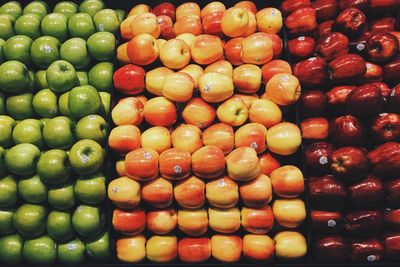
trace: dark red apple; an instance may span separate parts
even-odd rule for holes
[[[391,141],[400,141],[400,115],[393,113],[382,113],[374,117],[372,122],[371,129],[371,133],[375,140],[380,143]]]
[[[337,1],[335,0],[315,0],[314,2],[313,0],[311,7],[315,9],[318,21],[324,21],[334,19],[338,13],[339,10]]]
[[[389,14],[391,15],[395,13],[398,9],[400,2],[397,0],[370,0],[370,4],[369,13],[370,14],[374,16],[381,16]]]
[[[363,77],[363,82],[369,83],[372,82],[377,82],[382,81],[383,77],[383,69],[380,65],[372,63],[373,62],[366,62],[366,68],[367,68],[366,72]]]
[[[367,138],[366,133],[366,129],[363,124],[358,118],[351,115],[346,115],[335,118],[332,122],[330,129],[330,139],[337,147],[346,146],[363,146],[366,142]]]
[[[383,240],[384,245],[386,252],[386,259],[390,260],[391,261],[400,261],[400,233],[396,232],[391,232],[384,235]]]
[[[349,246],[347,240],[342,236],[324,236],[317,239],[314,244],[314,254],[315,258],[319,261],[326,262],[336,262],[341,263],[346,262],[349,256]]]
[[[358,87],[349,94],[346,99],[346,110],[351,114],[363,116],[368,115],[377,114],[383,111],[385,107],[386,103],[385,99],[382,94],[381,90],[378,87],[371,83],[365,84]]]
[[[393,207],[400,208],[400,178],[394,180],[388,181],[385,183],[386,195],[386,200],[390,207]]]
[[[327,97],[323,91],[319,90],[308,90],[303,92],[302,92],[299,104],[302,117],[314,117],[323,115],[326,109],[327,103]]]
[[[396,22],[395,18],[391,17],[383,17],[385,18],[381,18],[370,23],[370,30],[373,32],[384,32],[395,31],[396,27]]]
[[[314,53],[315,47],[315,41],[313,38],[306,36],[302,36],[289,40],[287,44],[290,54],[297,59],[303,59],[309,57]]]
[[[332,33],[330,33],[325,35],[318,40],[317,45],[315,50],[318,55],[326,59],[326,60],[330,60],[340,55],[347,54],[349,50],[349,40],[344,34],[336,32]]]
[[[360,148],[354,147],[343,147],[334,151],[331,156],[331,166],[332,172],[335,176],[339,177],[345,181],[351,182],[356,181],[360,178],[365,175],[368,170],[369,166],[368,159],[364,152]]]
[[[352,211],[345,215],[345,223],[344,228],[347,234],[356,237],[371,237],[375,236],[379,234],[383,228],[382,215],[381,211],[377,210],[365,210],[361,211]]]
[[[293,73],[300,81],[302,86],[309,88],[315,88],[320,86],[326,83],[328,77],[327,74],[327,64],[324,58],[317,57],[313,57],[299,62],[293,67]]]
[[[329,91],[326,94],[328,102],[328,107],[335,113],[341,113],[344,109],[346,101],[347,95],[352,91],[358,87],[351,85],[345,85],[343,86],[338,86],[334,87]]]
[[[308,173],[313,176],[320,176],[328,174],[330,170],[330,157],[334,150],[332,144],[325,142],[316,142],[306,146],[304,152],[305,162],[307,169]]]
[[[386,100],[389,95],[391,91],[390,87],[385,83],[383,82],[373,82],[374,85],[378,87],[381,91],[382,94],[385,98]]]
[[[167,2],[164,2],[157,5],[153,8],[151,12],[157,16],[164,15],[170,17],[174,22],[175,20],[175,6],[171,3]]]
[[[314,36],[316,39],[317,40],[322,37],[332,32],[331,29],[334,22],[334,20],[328,20],[330,21],[326,21],[319,24],[315,30],[314,35]]]
[[[355,239],[350,242],[350,257],[351,261],[356,262],[361,262],[370,263],[380,261],[384,256],[384,248],[379,238],[371,238],[367,239]]]
[[[359,55],[355,54],[347,54],[343,55],[340,55],[328,63],[329,68],[330,76],[331,81],[338,83],[343,83],[350,82],[352,83],[363,76],[365,74],[366,70],[365,60]]]
[[[305,34],[312,33],[317,26],[317,24],[316,13],[314,9],[310,7],[304,7],[294,10],[285,20],[285,25],[288,31],[289,35],[294,36],[304,35]]]
[[[381,179],[371,174],[369,174],[362,180],[356,183],[351,185],[348,187],[349,195],[349,202],[352,207],[359,209],[375,209],[380,207],[383,203],[385,199],[385,191],[384,186]]]
[[[396,86],[391,90],[391,91],[388,98],[388,111],[400,114],[400,84]]]
[[[369,0],[340,0],[339,3],[339,8],[342,10],[346,9],[350,7],[358,8],[358,9],[362,10],[366,10],[369,6]]]
[[[308,185],[309,193],[310,204],[313,209],[325,210],[330,211],[337,211],[342,209],[346,201],[347,195],[347,190],[345,184],[341,181],[333,176],[329,175],[321,177],[310,177]]]
[[[399,76],[400,70],[400,58],[397,58],[388,63],[384,66],[384,81],[392,85],[397,85],[399,82],[400,84],[400,74]]]
[[[343,230],[344,223],[343,222],[343,217],[341,213],[339,212],[331,211],[313,210],[312,209],[310,219],[311,217],[311,226],[314,233],[319,234],[340,234]]]
[[[358,9],[353,7],[349,7],[341,12],[339,14],[336,18],[332,26],[332,30],[335,31],[340,32],[344,34],[350,38],[353,38],[358,36],[365,30],[366,26],[366,16],[362,11]]]
[[[292,13],[294,11],[300,8],[306,7],[310,7],[311,5],[311,4],[310,0],[283,0],[280,6],[280,10],[282,13],[284,17],[286,17]]]
[[[400,209],[386,209],[384,212],[384,214],[383,219],[385,224],[388,228],[396,231],[400,231]]]
[[[372,172],[378,176],[386,178],[398,178],[400,171],[400,143],[396,142],[388,142],[381,145],[375,149],[369,152],[367,156],[369,161],[371,165]]]
[[[395,36],[387,32],[376,32],[367,40],[366,44],[365,53],[367,57],[371,62],[378,63],[384,63],[390,61],[394,56],[398,55],[399,51],[399,42]]]

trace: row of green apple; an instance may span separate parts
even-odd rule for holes
[[[35,39],[42,35],[54,36],[61,41],[65,41],[69,37],[79,37],[86,39],[96,31],[107,31],[114,34],[118,32],[119,26],[119,22],[123,20],[124,15],[124,11],[118,10],[107,9],[104,3],[100,0],[85,0],[79,5],[70,1],[62,1],[55,5],[52,13],[50,13],[50,9],[47,3],[43,1],[32,1],[23,8],[17,1],[11,1],[4,4],[0,7],[0,38],[7,39],[15,35],[25,35]]]

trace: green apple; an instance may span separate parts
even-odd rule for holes
[[[9,96],[6,101],[6,111],[9,115],[18,120],[23,120],[25,119],[34,117],[34,111],[32,103],[33,99],[33,94],[29,93],[26,93],[22,94],[10,96]]]
[[[115,12],[116,12],[120,23],[125,19],[126,12],[124,10],[120,9],[116,9]]]
[[[88,74],[89,82],[90,85],[94,86],[97,90],[102,91],[111,91],[113,87],[113,63],[109,62],[101,62],[92,67]]]
[[[25,14],[18,18],[15,23],[14,27],[15,31],[15,33],[21,35],[25,35],[33,39],[35,39],[41,36],[40,27],[41,22],[41,18],[36,14]]]
[[[106,138],[107,134],[107,123],[104,118],[98,115],[89,115],[80,119],[76,125],[75,129],[75,133],[78,140],[86,139],[90,139],[95,141],[99,143],[99,144],[103,144]]]
[[[46,75],[47,81],[50,88],[54,91],[58,93],[62,93],[63,92],[68,91],[74,87],[77,83],[77,77],[76,72],[74,66],[70,63],[64,60],[57,60],[50,65],[47,70]]]
[[[24,242],[20,235],[16,234],[12,234],[12,235],[1,236],[0,239],[0,256],[1,262],[5,263],[6,264],[17,264],[23,261],[23,257],[22,253]]]
[[[58,98],[57,96],[52,90],[48,89],[43,89],[38,92],[37,92],[33,98],[32,104],[35,112],[37,114],[41,117],[53,118],[53,117],[57,116],[58,112]]]
[[[35,237],[40,235],[44,233],[46,229],[46,220],[48,211],[47,211],[46,207],[40,205],[30,204],[22,204],[15,212],[13,218],[14,225],[17,231],[21,234],[28,237]]]
[[[93,173],[97,171],[102,165],[104,158],[104,152],[101,146],[95,141],[89,139],[85,139],[79,141],[73,145],[69,153],[69,158],[72,169],[77,173],[81,175],[85,175]]]
[[[101,115],[104,117],[108,117],[108,116],[110,112],[111,98],[111,94],[107,92],[99,92],[101,99],[102,104],[100,114]]]
[[[32,175],[36,172],[36,165],[41,153],[39,149],[34,145],[26,143],[16,145],[8,150],[5,156],[5,164],[7,169],[14,174],[23,176]]]
[[[105,183],[106,179],[103,173],[97,172],[92,174],[84,176],[81,176],[76,180],[74,190],[76,197],[83,202],[87,204],[96,205],[102,203],[106,197],[106,187]]]
[[[0,88],[4,91],[12,93],[24,92],[23,91],[29,88],[31,78],[30,77],[28,68],[22,63],[18,61],[7,61],[0,65]]]
[[[80,205],[74,210],[72,217],[72,223],[76,231],[81,235],[85,237],[91,237],[95,236],[99,234],[103,231],[105,223],[105,217],[104,213],[100,208],[86,205]]]
[[[44,143],[42,132],[43,125],[39,120],[33,119],[28,119],[21,121],[14,127],[12,135],[13,141],[16,144],[29,143],[34,145],[38,147],[38,148],[42,148]]]
[[[63,184],[51,186],[48,191],[48,201],[50,205],[54,208],[61,210],[66,210],[71,208],[75,205],[74,184],[72,181],[68,181],[64,183]]]
[[[95,59],[99,61],[110,61],[113,59],[115,51],[116,46],[116,42],[115,37],[112,33],[106,32],[98,32],[89,37],[89,38],[87,42],[88,50],[91,56]]]
[[[76,3],[69,1],[62,1],[58,3],[57,3],[54,8],[53,11],[55,13],[61,13],[67,16],[67,18],[71,18],[70,17],[78,12],[78,6]]]
[[[32,44],[33,40],[29,37],[24,35],[15,35],[7,40],[3,48],[3,52],[4,56],[7,60],[14,60],[19,61],[27,65],[30,63],[30,48]]]
[[[0,206],[1,208],[5,208],[13,206],[17,202],[18,196],[17,181],[10,175],[0,178],[0,192],[2,192],[0,195]]]
[[[33,93],[35,92],[35,84],[34,80],[35,76],[35,72],[31,70],[30,69],[28,73],[29,77],[29,82],[27,87],[26,92]]]
[[[44,128],[45,124],[46,126],[48,122],[51,121],[51,118],[41,118],[40,121],[42,124]]]
[[[56,261],[57,253],[57,244],[48,236],[42,236],[35,239],[31,239],[26,241],[23,247],[23,256],[25,260],[29,263],[39,266],[43,267],[52,265]]]
[[[53,184],[60,184],[66,182],[70,177],[71,173],[68,160],[68,154],[63,150],[57,149],[53,149],[47,151],[43,153],[38,162],[37,167],[37,172],[41,180],[46,184],[52,185]]]
[[[16,1],[10,1],[8,2],[7,2],[0,7],[0,14],[7,14],[9,15],[15,20],[22,15],[22,8],[20,3]]]
[[[0,146],[7,148],[11,147],[13,144],[12,133],[14,128],[16,124],[15,120],[9,116],[5,115],[0,115]]]
[[[6,42],[5,40],[0,38],[0,64],[4,62],[5,60],[5,58],[3,52],[3,48]]]
[[[77,76],[79,81],[79,85],[81,86],[84,85],[88,85],[89,83],[88,73],[84,71],[77,71]]]
[[[5,156],[6,152],[4,148],[0,146],[0,176],[1,176],[5,173],[6,169],[5,164]]]
[[[70,91],[68,98],[68,106],[69,110],[74,118],[80,118],[91,114],[95,114],[100,111],[101,105],[101,99],[99,94],[97,90],[93,86],[87,85],[75,87]]]
[[[77,69],[83,69],[89,65],[91,60],[87,50],[86,42],[84,39],[80,38],[71,38],[63,43],[61,47],[60,52],[61,59],[65,60],[69,62]]]
[[[66,265],[81,264],[85,262],[86,256],[86,252],[84,243],[78,239],[75,239],[68,242],[67,243],[59,244],[57,249],[58,259],[61,263]]]
[[[67,117],[72,118],[72,116],[69,110],[68,105],[68,100],[69,92],[64,92],[59,98],[58,102],[59,110],[61,114],[62,115]]]
[[[6,113],[5,108],[5,103],[6,95],[5,97],[4,93],[0,92],[0,115],[4,115]]]
[[[0,14],[0,38],[6,40],[15,35],[14,29],[13,28],[13,24],[12,17],[7,14]]]
[[[114,9],[103,9],[99,11],[93,16],[94,25],[95,23],[96,30],[102,32],[102,31],[109,32],[113,34],[117,34],[119,31],[119,26],[120,24],[118,16]]]
[[[38,38],[33,42],[30,50],[31,58],[34,64],[41,68],[47,68],[54,62],[60,59],[60,54],[59,49],[61,45],[59,40],[57,38],[50,36],[43,36]]]
[[[49,10],[48,4],[43,1],[33,1],[26,5],[23,11],[23,14],[35,14],[39,15],[40,19],[42,19],[48,14]]]
[[[47,197],[47,188],[38,175],[35,175],[35,176],[23,179],[21,179],[18,183],[18,192],[22,199],[23,199],[27,202],[35,204],[38,204],[43,202],[46,201]]]
[[[66,149],[72,146],[75,140],[74,133],[73,135],[74,130],[74,126],[72,121],[67,117],[63,116],[59,116],[52,119],[44,126],[43,131],[43,136],[46,143],[49,147],[59,149]]]
[[[79,8],[79,12],[86,13],[93,17],[97,12],[105,8],[105,5],[103,1],[101,0],[85,0],[80,4]]]
[[[13,222],[13,216],[15,209],[13,208],[7,208],[3,209],[0,209],[0,235],[7,235],[12,233],[16,231]]]
[[[109,233],[105,232],[93,238],[89,238],[86,243],[86,249],[87,253],[92,260],[96,262],[108,262],[111,258],[111,250],[110,246]]]
[[[89,14],[85,13],[78,13],[73,15],[69,18],[68,25],[68,29],[71,37],[78,37],[82,38],[86,40],[87,39],[93,34],[96,32],[93,20],[91,16]]]
[[[75,234],[72,224],[71,218],[71,214],[67,212],[59,211],[51,211],[48,216],[47,219],[47,232],[51,238],[52,238],[57,241],[67,241],[73,238]]]
[[[46,70],[40,70],[36,72],[34,78],[34,85],[36,90],[40,90],[42,89],[49,88],[46,77]]]
[[[68,24],[67,26],[68,19],[65,14],[57,13],[50,13],[43,18],[41,24],[41,30],[43,35],[53,36],[62,42],[66,40],[68,37]]]

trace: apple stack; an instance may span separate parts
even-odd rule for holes
[[[106,8],[102,0],[85,0],[79,6],[73,2],[63,1],[54,6],[53,13],[49,13],[49,7],[44,1],[33,1],[24,7],[15,1],[6,3],[0,7],[0,62],[0,192],[0,261],[9,264],[19,263],[23,259],[29,263],[46,266],[56,261],[65,264],[78,264],[86,261],[86,253],[92,261],[105,261],[111,258],[108,233],[105,229],[105,217],[103,207],[106,197],[106,179],[101,170],[104,158],[103,146],[106,138],[107,126],[105,119],[109,109],[113,70],[113,59],[116,43],[114,35],[119,29],[119,21],[116,11]]]
[[[343,262],[350,260],[355,262],[400,261],[400,200],[399,196],[400,144],[399,73],[399,2],[374,0],[366,1],[345,1],[327,0],[307,1],[287,0],[282,3],[281,7],[286,19],[286,26],[291,39],[288,43],[288,48],[294,59],[300,61],[294,65],[293,71],[306,91],[302,94],[300,108],[302,119],[301,126],[305,148],[305,162],[310,176],[308,185],[311,208],[311,226],[313,234],[314,255],[317,260]]]
[[[109,135],[109,146],[116,156],[116,178],[109,184],[108,195],[115,207],[113,214],[113,227],[120,235],[116,243],[117,256],[120,261],[135,263],[147,259],[153,262],[169,262],[178,258],[184,262],[203,262],[211,258],[224,262],[238,262],[242,257],[252,261],[270,261],[275,255],[284,259],[295,259],[303,257],[307,250],[306,240],[298,231],[306,217],[305,205],[300,197],[304,189],[303,173],[294,165],[281,166],[281,160],[297,151],[301,143],[301,131],[294,123],[282,122],[282,113],[300,98],[301,88],[288,63],[279,59],[282,51],[282,40],[277,34],[282,28],[281,12],[273,7],[259,10],[252,1],[243,1],[228,9],[222,2],[212,2],[202,7],[192,1],[176,7],[169,3],[162,3],[152,8],[144,4],[135,5],[121,24],[121,37],[127,41],[117,49],[117,57],[122,66],[114,74],[114,84],[119,98],[111,114],[115,127]],[[267,234],[276,233],[274,242]],[[271,207],[273,192],[277,197]]]

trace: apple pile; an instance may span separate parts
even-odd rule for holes
[[[304,155],[309,178],[309,194],[311,209],[311,225],[313,236],[313,250],[315,258],[321,261],[345,262],[349,260],[355,262],[396,261],[400,260],[400,186],[400,110],[399,39],[400,35],[399,12],[400,5],[399,1],[361,0],[348,0],[344,1],[328,0],[284,0],[281,5],[289,35],[288,48],[294,61],[293,73],[297,76],[305,90],[301,96],[300,111],[302,117],[301,128],[305,144]]]
[[[103,146],[106,140],[107,128],[106,120],[110,106],[113,70],[113,60],[116,44],[115,35],[119,28],[119,18],[116,10],[106,9],[102,0],[84,0],[79,5],[73,2],[65,1],[57,3],[51,13],[49,6],[43,1],[33,1],[23,7],[16,1],[8,2],[0,6],[0,203],[0,261],[11,265],[22,261],[43,266],[50,265],[57,260],[64,264],[80,264],[87,260],[86,254],[93,261],[103,262],[111,258],[108,233],[105,227],[105,212],[103,208],[106,198],[106,179],[102,171],[104,156]]]
[[[164,263],[178,259],[183,262],[204,262],[212,257],[221,262],[238,262],[242,256],[251,261],[271,261],[275,255],[283,259],[299,259],[307,253],[307,243],[299,229],[306,218],[306,210],[301,195],[304,189],[304,179],[301,171],[293,165],[280,166],[285,157],[296,153],[301,143],[300,129],[294,123],[282,121],[286,110],[300,98],[301,88],[288,63],[279,59],[283,48],[282,41],[279,35],[282,25],[281,11],[270,7],[259,10],[252,1],[243,1],[228,9],[222,2],[212,2],[201,8],[197,3],[189,2],[176,7],[169,3],[161,3],[153,7],[143,4],[135,5],[120,26],[121,36],[126,41],[117,48],[117,57],[120,64],[113,77],[118,99],[111,113],[114,126],[109,136],[108,144],[116,159],[116,178],[108,185],[108,196],[114,206],[112,225],[120,235],[116,243],[117,256],[120,261],[134,263],[147,259],[153,262]]]

